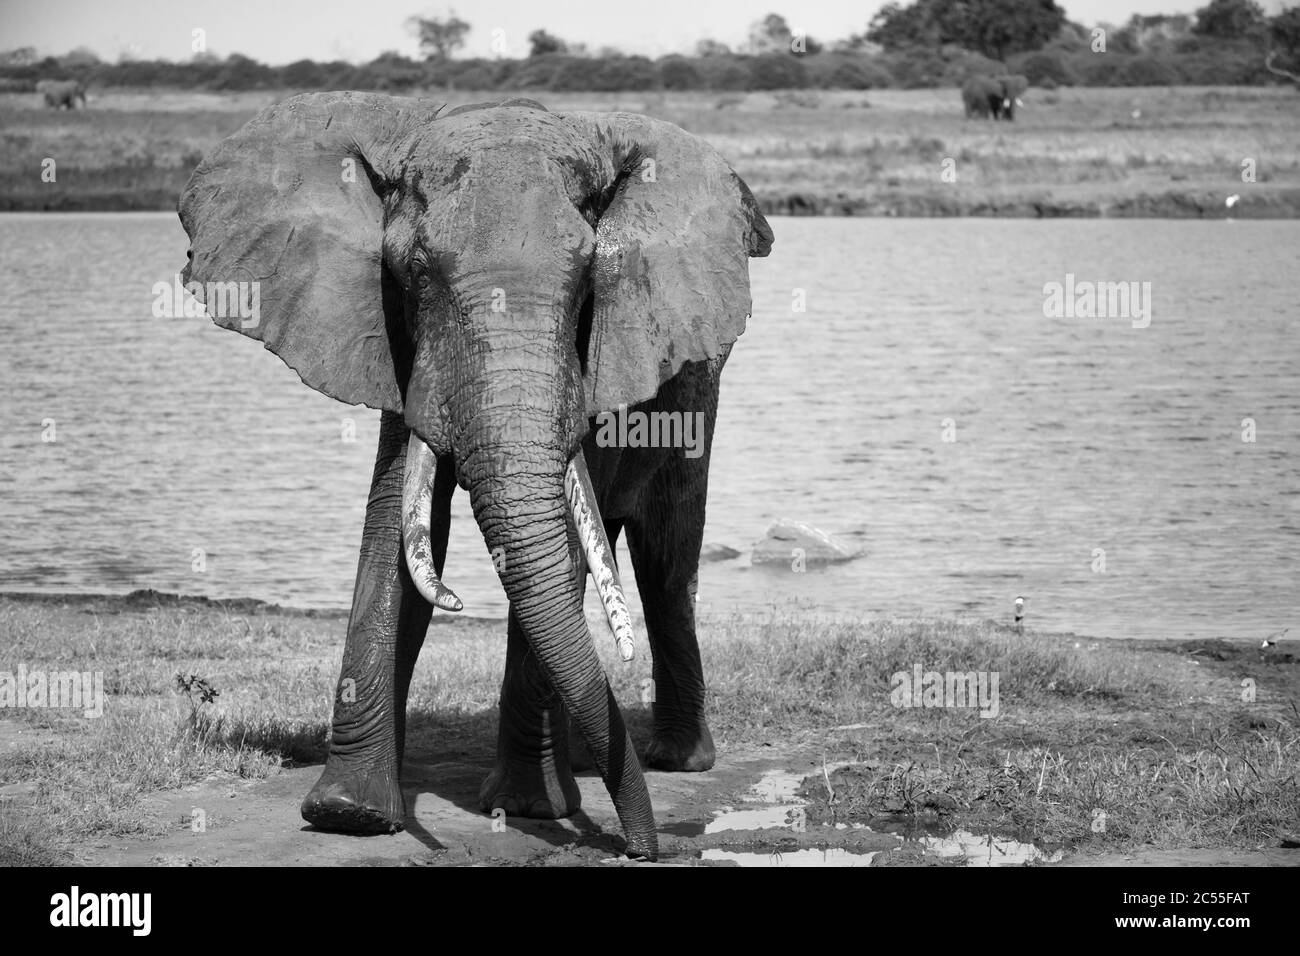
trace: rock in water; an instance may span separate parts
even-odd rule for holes
[[[858,557],[859,553],[845,543],[820,530],[798,522],[783,519],[774,522],[767,530],[763,539],[754,544],[752,560],[753,564],[790,564],[794,557],[794,549],[802,549],[804,562],[809,565],[843,562]]]
[[[730,560],[740,556],[741,552],[725,545],[714,543],[705,543],[701,549],[700,562],[705,563]]]

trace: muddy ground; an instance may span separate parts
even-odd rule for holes
[[[445,754],[426,761],[407,759],[404,789],[408,807],[407,830],[394,835],[357,837],[315,831],[300,818],[297,805],[321,771],[318,766],[287,769],[264,781],[218,780],[145,798],[146,814],[168,825],[171,832],[158,839],[111,838],[87,847],[82,857],[88,865],[238,866],[327,865],[376,866],[522,865],[531,866],[635,865],[621,857],[618,821],[601,781],[593,774],[579,775],[584,808],[570,820],[542,821],[512,818],[496,821],[477,810],[477,790],[488,768],[487,762]],[[1000,840],[963,838],[963,845],[916,830],[892,832],[814,826],[803,821],[789,782],[822,772],[822,756],[772,753],[772,747],[722,755],[713,771],[696,774],[646,773],[659,825],[662,865],[855,866],[1045,865],[1050,866],[1300,866],[1300,849],[1188,849],[1099,854],[1049,852]],[[720,813],[735,820],[737,828],[705,832]],[[203,829],[195,828],[196,811],[202,811]],[[745,829],[749,822],[776,825]]]

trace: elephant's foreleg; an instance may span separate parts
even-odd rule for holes
[[[403,829],[404,807],[399,778],[404,741],[406,700],[412,673],[433,609],[416,590],[404,562],[401,537],[401,504],[407,430],[400,415],[384,412],[368,505],[340,680],[336,691],[330,751],[324,772],[301,806],[302,817],[320,828],[348,832],[392,832]]]
[[[652,682],[653,734],[645,753],[647,766],[668,771],[700,771],[712,768],[716,751],[705,717],[705,686],[694,618],[699,554],[702,541],[704,498],[702,491],[697,495],[660,500],[627,524],[628,542],[645,616],[646,629],[653,656]]]
[[[569,757],[568,721],[563,704],[529,647],[513,608],[509,615],[506,670],[501,689],[497,762],[480,789],[480,807],[485,813],[500,807],[509,816],[540,818],[565,818],[580,809],[580,792],[574,778]]]

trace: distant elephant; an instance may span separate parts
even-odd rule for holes
[[[36,85],[36,90],[43,95],[46,107],[57,109],[65,106],[70,110],[74,109],[79,98],[82,108],[86,108],[86,88],[81,82],[74,80],[41,80]]]
[[[962,87],[962,96],[966,118],[996,118],[1003,99],[1002,83],[990,76],[975,76],[967,79]]]
[[[1021,104],[1020,97],[1028,87],[1029,83],[1026,76],[1019,74],[1013,75],[1003,75],[993,78],[1000,88],[1000,94],[998,106],[994,111],[994,118],[1003,118],[1009,121],[1014,121],[1015,107]]]
[[[704,521],[708,464],[722,367],[751,310],[747,257],[768,255],[773,235],[746,185],[708,144],[671,124],[628,113],[551,112],[528,99],[463,107],[442,115],[424,100],[332,91],[298,96],[263,111],[200,162],[179,200],[179,215],[191,242],[185,280],[209,288],[242,281],[260,282],[260,316],[224,315],[212,290],[206,297],[216,323],[263,341],[310,386],[345,402],[382,409],[381,427],[326,767],[301,807],[304,819],[322,829],[364,833],[402,830],[405,812],[399,781],[408,687],[433,607],[459,611],[461,601],[442,582],[453,489],[464,487],[510,603],[496,764],[480,792],[480,808],[533,817],[564,817],[580,807],[566,736],[572,718],[613,800],[632,857],[656,858],[657,832],[642,771],[582,613],[585,575],[589,568],[622,651],[631,627],[613,559],[613,543],[625,527],[653,654],[654,708],[648,763],[669,770],[706,770],[714,760],[694,618],[694,597]],[[696,449],[633,441],[630,427],[612,441],[597,416],[613,412],[700,423]]]

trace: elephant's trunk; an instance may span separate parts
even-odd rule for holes
[[[636,755],[587,628],[578,581],[580,570],[580,544],[570,536],[570,506],[563,477],[570,466],[563,451],[524,444],[482,444],[472,449],[461,466],[470,479],[469,491],[475,518],[494,557],[502,583],[530,646],[583,736],[613,801],[626,837],[629,856],[657,857],[657,840],[649,797]],[[585,502],[598,525],[594,502]]]
[[[439,466],[431,449],[412,432],[408,443],[402,499],[402,538],[407,567],[419,592],[431,605],[449,611],[460,611],[464,604],[441,580],[441,563],[446,550],[450,523],[449,506],[455,483],[449,458]],[[634,658],[634,641],[629,612],[610,543],[607,538],[583,455],[580,450],[566,467],[564,482],[568,511],[623,662]]]

